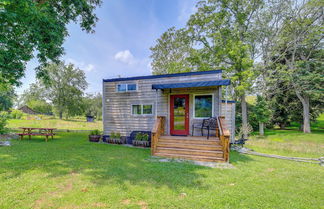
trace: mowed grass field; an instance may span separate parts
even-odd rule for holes
[[[209,168],[185,163],[151,161],[150,149],[133,148],[117,145],[90,143],[85,133],[67,133],[61,132],[55,138],[46,143],[41,137],[34,137],[30,140],[12,140],[13,146],[9,147],[0,147],[0,208],[144,208],[323,208],[324,202],[324,168],[318,165],[253,156],[242,155],[231,151],[231,164],[236,168],[230,169]]]
[[[55,128],[67,130],[92,130],[96,129],[101,130],[103,126],[102,121],[95,120],[95,122],[88,122],[87,123],[85,119],[79,119],[61,120],[59,119],[47,118],[46,117],[42,119],[33,119],[29,120],[25,119],[10,119],[8,122],[8,128],[13,128],[26,127],[41,128],[39,127],[51,128]]]
[[[321,114],[316,122],[312,123],[312,133],[308,133],[306,134],[298,130],[298,126],[291,127],[287,130],[265,130],[265,137],[258,136],[256,132],[247,143],[246,146],[259,152],[274,154],[289,156],[309,157],[313,157],[317,158],[320,157],[324,157],[324,114]]]
[[[230,152],[230,163],[235,167],[231,169],[210,168],[194,165],[190,163],[160,162],[150,156],[150,149],[133,148],[117,145],[92,143],[88,142],[87,133],[59,132],[54,140],[50,140],[46,143],[42,137],[34,137],[30,140],[12,140],[12,147],[0,147],[0,209],[19,208],[144,208],[270,208],[324,208],[324,167],[317,164],[304,163],[249,155],[240,154],[234,151]],[[296,130],[268,130],[265,137],[254,136],[248,141],[246,146],[260,152],[289,156],[312,157],[319,157],[324,156],[324,133],[320,126],[312,134],[304,134]],[[9,126],[15,128],[21,126],[31,126],[32,122],[35,127],[53,126],[62,129],[92,129],[88,125],[94,124],[80,121],[66,121],[64,128],[60,125],[62,121],[56,120],[40,120],[35,122],[23,120],[9,120]],[[85,124],[85,127],[79,128],[79,124]],[[50,122],[58,121],[55,125]]]

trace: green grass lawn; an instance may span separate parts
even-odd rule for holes
[[[34,137],[30,140],[13,140],[13,147],[0,147],[0,208],[127,208],[287,208],[324,208],[324,168],[318,165],[254,156],[241,155],[235,152],[231,152],[231,163],[236,167],[232,169],[222,169],[202,167],[186,163],[168,163],[148,161],[150,154],[150,149],[133,148],[115,145],[88,143],[86,133],[61,133],[54,139],[46,143],[42,138]],[[316,141],[312,135],[304,135],[306,141],[311,142]],[[292,136],[289,141],[299,140]],[[323,145],[323,140],[319,143]]]
[[[81,120],[82,119],[61,120],[60,119],[44,118],[45,119],[38,120],[34,119],[30,120],[22,119],[9,119],[7,128],[31,127],[33,127],[37,128],[41,127],[52,128],[64,129],[75,130],[92,130],[97,129],[102,130],[102,121],[88,122],[85,121],[85,119]]]
[[[259,152],[275,154],[283,155],[287,156],[306,157],[324,157],[324,130],[313,131],[312,133],[304,134],[303,132],[296,130],[268,130],[265,132],[266,136],[264,137],[260,137],[256,135],[251,137],[247,142],[246,146]]]
[[[255,150],[255,151],[267,153],[283,155],[287,156],[306,157],[324,157],[324,114],[321,114],[317,120],[317,121],[312,123],[312,133],[308,133],[306,134],[298,130],[299,125],[290,127],[291,130],[266,130],[264,138],[257,135],[259,133],[255,133],[248,142],[246,146]]]

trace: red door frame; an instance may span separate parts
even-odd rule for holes
[[[170,134],[173,135],[189,135],[189,95],[187,94],[182,94],[180,95],[170,95]],[[183,130],[174,130],[174,99],[176,98],[185,98],[185,129]]]

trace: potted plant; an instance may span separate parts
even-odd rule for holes
[[[117,144],[121,144],[122,143],[121,138],[121,134],[118,132],[114,133],[116,132],[111,132],[110,137],[108,140],[109,143]]]
[[[92,142],[99,142],[101,137],[101,134],[99,130],[97,129],[92,131],[91,131],[89,135],[89,141]]]
[[[133,143],[134,146],[139,146],[148,147],[150,146],[149,141],[149,135],[146,133],[144,133],[138,132],[135,137],[135,138],[132,143]]]

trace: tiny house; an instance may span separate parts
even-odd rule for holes
[[[210,71],[192,72],[172,74],[143,76],[122,78],[106,79],[103,80],[103,123],[104,135],[108,136],[113,132],[117,132],[127,138],[127,142],[131,143],[131,137],[133,131],[144,131],[152,134],[151,141],[152,155],[168,157],[176,157],[195,160],[214,161],[226,161],[225,152],[228,152],[228,142],[222,142],[222,139],[234,141],[235,104],[231,101],[222,100],[222,87],[230,85],[230,79],[222,79],[222,70],[215,70]],[[210,132],[211,137],[206,137],[207,133],[207,129],[202,127],[204,120],[214,118],[217,124]]]

